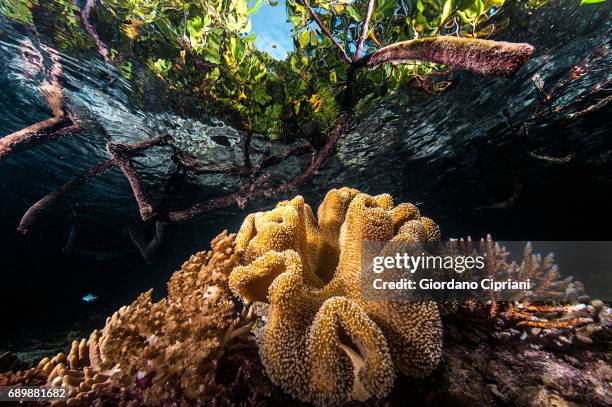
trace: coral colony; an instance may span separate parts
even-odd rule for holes
[[[474,326],[489,330],[490,335],[507,340],[519,335],[525,346],[571,347],[574,342],[590,345],[592,333],[610,330],[610,307],[585,295],[580,283],[561,279],[552,257],[533,256],[530,246],[526,247],[522,264],[506,263],[507,252],[488,238],[477,244],[467,239],[453,242],[456,252],[476,256],[486,254],[488,275],[502,278],[530,278],[534,297],[546,295],[557,300],[541,306],[527,300],[450,303],[364,300],[359,289],[362,241],[421,242],[441,240],[440,228],[410,203],[394,205],[391,195],[370,196],[351,188],[328,191],[316,214],[301,196],[280,203],[271,211],[248,214],[237,234],[221,233],[211,242],[211,251],[194,254],[168,281],[168,296],[153,304],[150,290],[110,316],[101,330],[92,332],[89,338],[73,342],[68,353],[44,359],[30,370],[0,375],[0,385],[46,385],[68,389],[67,405],[90,405],[96,402],[125,405],[130,402],[157,405],[227,404],[232,395],[245,394],[250,403],[271,390],[257,385],[248,372],[258,365],[271,381],[291,396],[283,402],[307,401],[322,407],[389,395],[398,377],[427,377],[439,366],[443,353],[443,317],[453,314],[472,315]],[[232,364],[239,366],[236,378],[223,382],[224,371]],[[238,392],[233,390],[246,376],[253,382]]]
[[[351,143],[375,152],[369,132],[374,126],[389,150],[401,142],[387,137],[388,125],[410,120],[430,132],[420,146],[440,152],[424,156],[402,133],[400,157],[381,154],[393,176],[406,176],[412,166],[395,173],[395,162],[414,154],[410,163],[423,167],[449,147],[471,155],[444,154],[455,167],[479,167],[469,185],[483,184],[487,199],[495,197],[501,169],[488,164],[505,154],[515,163],[511,199],[474,209],[510,209],[518,199],[522,181],[533,168],[523,157],[552,166],[580,158],[580,164],[553,173],[597,174],[582,168],[599,166],[609,154],[590,138],[583,157],[552,144],[549,157],[543,137],[529,137],[528,130],[574,132],[567,124],[608,106],[610,80],[596,79],[609,63],[609,9],[593,9],[593,25],[579,26],[586,33],[606,26],[597,43],[585,34],[538,40],[536,28],[563,33],[576,14],[549,21],[547,13],[533,15],[547,0],[507,2],[503,0],[331,1],[288,0],[283,3],[294,47],[281,62],[256,47],[250,19],[261,6],[278,3],[271,0],[154,1],[116,0],[0,1],[1,51],[14,47],[17,76],[7,69],[7,84],[22,76],[30,89],[8,94],[5,118],[20,117],[0,139],[0,162],[9,164],[23,152],[44,145],[71,175],[53,188],[39,195],[22,214],[17,231],[36,239],[38,225],[72,192],[115,168],[138,208],[138,221],[156,230],[149,243],[131,228],[127,231],[144,259],[150,262],[165,236],[167,225],[190,220],[217,209],[235,206],[243,210],[250,200],[283,196],[301,188],[324,167],[340,142],[354,132],[367,135]],[[193,254],[167,282],[167,295],[155,302],[151,289],[111,314],[100,328],[70,336],[70,347],[16,371],[0,373],[0,402],[6,389],[49,391],[36,405],[63,406],[314,406],[426,404],[433,405],[612,405],[610,350],[612,310],[605,302],[589,297],[582,283],[561,275],[552,254],[542,257],[526,244],[520,261],[509,261],[509,252],[489,236],[479,240],[446,240],[437,224],[411,203],[395,203],[389,193],[373,196],[345,187],[328,191],[316,211],[300,195],[277,203],[271,210],[247,214],[236,234],[224,230],[212,240],[210,250]],[[447,106],[411,104],[423,90],[431,98],[471,76],[452,72],[462,70],[491,78],[481,81],[493,97],[478,89],[470,92],[468,109],[447,109],[470,115],[470,122],[446,122],[452,144],[434,144],[446,132],[411,112],[421,108],[430,117],[446,116]],[[200,119],[230,123],[237,136],[212,136],[170,119],[157,120],[159,110],[182,116],[194,109]],[[556,52],[564,41],[596,49],[562,75]],[[525,65],[520,97],[498,101],[495,77],[511,77]],[[101,309],[105,292],[76,289],[75,300],[87,310]],[[108,125],[107,118],[119,109],[129,117],[143,113],[142,126]],[[207,175],[226,179],[233,190],[218,182],[204,194],[193,193]],[[444,187],[452,182],[428,169],[412,176]],[[232,155],[228,161],[208,157],[208,143],[213,141]],[[458,297],[417,297],[416,290],[462,292]],[[88,165],[62,153],[62,143],[73,143]],[[78,225],[75,219],[63,254],[72,254]],[[164,163],[153,178],[143,167],[145,162]],[[453,132],[462,126],[475,136],[468,143]],[[580,78],[588,93],[565,92]],[[516,116],[513,112],[534,102],[535,112]],[[386,108],[382,115],[367,113],[375,103]],[[457,92],[452,103],[463,105],[467,94]],[[374,241],[380,244],[370,264],[367,260]],[[88,51],[99,53],[101,60],[89,62]],[[579,190],[571,195],[581,198],[593,194]],[[573,147],[579,132],[563,143]],[[274,153],[274,141],[288,144]],[[489,142],[489,131],[504,136]],[[516,143],[518,125],[525,137]],[[581,0],[588,6],[605,0]],[[44,101],[44,110],[28,99]],[[414,247],[402,255],[396,247]],[[336,161],[349,162],[351,152]],[[32,199],[25,193],[18,202]]]

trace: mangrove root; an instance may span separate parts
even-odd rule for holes
[[[129,229],[129,234],[132,241],[135,244],[144,260],[148,263],[152,262],[153,257],[159,248],[164,238],[167,223],[159,221],[155,221],[155,233],[152,239],[148,243],[143,236],[144,232],[135,227]]]
[[[150,217],[152,213],[152,209],[145,197],[143,199],[144,190],[140,178],[132,165],[129,161],[129,157],[137,152],[142,151],[155,146],[166,145],[169,139],[168,134],[158,137],[130,145],[117,143],[108,143],[110,153],[112,158],[92,167],[82,174],[74,178],[63,185],[57,190],[47,195],[38,201],[28,209],[21,219],[18,229],[21,233],[26,233],[30,230],[31,226],[42,212],[49,206],[54,203],[60,198],[83,184],[89,180],[105,172],[114,166],[119,166],[126,174],[134,191],[135,196],[140,208],[151,208]]]
[[[59,130],[64,130],[70,127],[75,131],[81,128],[73,124],[72,120],[65,116],[59,116],[50,118],[8,135],[0,139],[0,159],[6,157],[12,153],[24,150],[34,146],[51,140],[64,134]]]
[[[107,64],[112,64],[109,50],[105,43],[101,40],[97,32],[91,23],[90,18],[91,11],[92,11],[95,4],[95,0],[86,0],[85,4],[81,12],[81,16],[86,30],[90,35],[93,39],[95,43],[99,53]]]
[[[472,71],[485,75],[504,76],[510,76],[515,72],[530,58],[534,51],[534,47],[526,43],[513,43],[479,39],[463,38],[448,36],[439,36],[401,42],[382,48],[370,55],[365,63],[366,68],[372,69],[383,63],[393,63],[398,64],[418,60],[445,64]]]
[[[74,178],[60,187],[58,190],[47,195],[38,201],[28,209],[21,219],[18,229],[21,233],[27,233],[33,223],[44,209],[58,200],[62,196],[82,185],[88,180],[101,174],[113,167],[114,163],[113,160],[108,160],[91,168],[84,173]]]
[[[171,211],[161,216],[166,220],[174,222],[183,221],[187,220],[211,210],[227,207],[234,204],[241,206],[245,205],[249,200],[259,197],[269,197],[273,195],[281,194],[301,186],[310,176],[314,175],[322,164],[331,153],[342,136],[350,118],[350,112],[342,112],[339,117],[329,140],[322,150],[320,150],[304,173],[283,184],[276,186],[266,187],[265,182],[268,178],[267,174],[258,178],[249,188],[230,194],[198,203],[185,210]]]
[[[138,206],[141,217],[144,221],[151,219],[154,214],[153,208],[150,202],[146,191],[139,175],[129,158],[131,154],[156,146],[167,145],[170,136],[165,135],[132,145],[113,143],[110,135],[106,132],[107,146],[107,150],[113,161],[121,170],[127,179],[132,189],[133,194]]]

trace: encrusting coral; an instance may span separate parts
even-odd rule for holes
[[[360,282],[362,242],[367,241],[382,241],[399,240],[415,242],[440,239],[440,231],[433,221],[420,215],[417,208],[410,204],[394,205],[390,195],[370,196],[348,188],[330,191],[319,208],[316,220],[310,206],[299,196],[290,201],[280,202],[274,210],[248,215],[236,238],[236,249],[243,252],[241,263],[230,275],[230,288],[246,302],[261,301],[270,303],[265,325],[258,332],[259,349],[263,364],[272,381],[299,399],[322,405],[338,405],[353,399],[363,400],[372,396],[383,397],[391,391],[397,370],[409,376],[426,376],[436,367],[441,357],[442,329],[438,307],[434,302],[370,301],[362,299]]]

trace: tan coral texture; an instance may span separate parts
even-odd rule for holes
[[[137,386],[142,389],[143,397],[142,403],[148,405],[161,405],[170,400],[176,405],[189,406],[195,403],[210,400],[223,390],[223,385],[217,384],[216,377],[220,358],[239,338],[240,334],[249,331],[251,325],[243,326],[234,309],[226,278],[239,259],[234,249],[234,236],[224,232],[212,241],[212,251],[195,253],[168,282],[168,296],[156,303],[152,302],[151,291],[141,294],[131,305],[122,307],[109,318],[101,331],[95,330],[89,338],[74,342],[67,356],[61,353],[50,359],[45,357],[32,372],[44,376],[48,385],[68,387],[69,395],[66,405],[92,406],[106,393]]]
[[[234,268],[229,280],[231,289],[246,302],[260,301],[270,303],[266,321],[257,334],[262,361],[271,379],[296,398],[320,405],[338,405],[351,400],[363,400],[372,396],[383,397],[390,392],[397,372],[418,377],[428,375],[438,364],[441,356],[442,332],[438,306],[431,302],[369,301],[362,299],[360,285],[362,242],[367,241],[420,241],[440,239],[440,230],[432,220],[421,216],[413,204],[394,205],[391,195],[370,196],[353,189],[343,188],[328,192],[315,217],[310,206],[299,196],[289,201],[280,202],[272,211],[251,214],[245,220],[236,238],[236,249],[242,253],[241,266]]]

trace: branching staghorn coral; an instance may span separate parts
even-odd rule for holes
[[[252,214],[246,218],[236,238],[236,249],[243,252],[240,266],[235,268],[230,277],[230,288],[246,302],[263,301],[270,304],[266,323],[257,333],[262,361],[271,380],[300,400],[311,401],[318,405],[338,405],[349,400],[363,400],[373,396],[384,397],[393,387],[396,371],[412,376],[426,376],[437,366],[441,355],[441,323],[437,305],[433,302],[367,301],[362,299],[360,282],[362,242],[367,241],[423,241],[440,239],[440,231],[433,221],[420,215],[418,209],[410,204],[394,205],[390,195],[369,196],[353,189],[343,188],[327,194],[315,218],[312,210],[300,196],[280,203],[271,211]]]
[[[489,277],[501,280],[509,279],[519,281],[530,280],[533,289],[518,291],[510,298],[498,299],[493,293],[490,301],[469,301],[461,306],[461,310],[476,313],[482,317],[483,310],[495,324],[494,336],[503,337],[517,337],[538,346],[549,346],[554,348],[565,349],[577,341],[583,344],[592,344],[591,335],[602,330],[612,328],[610,317],[611,310],[599,299],[592,300],[584,291],[584,285],[579,281],[572,281],[572,277],[562,278],[552,253],[544,257],[533,253],[532,245],[528,243],[523,250],[523,257],[520,263],[508,260],[510,253],[489,235],[476,245],[469,239],[452,242],[456,251],[466,254],[485,254],[487,258],[486,273]],[[475,278],[484,276],[471,276]]]

